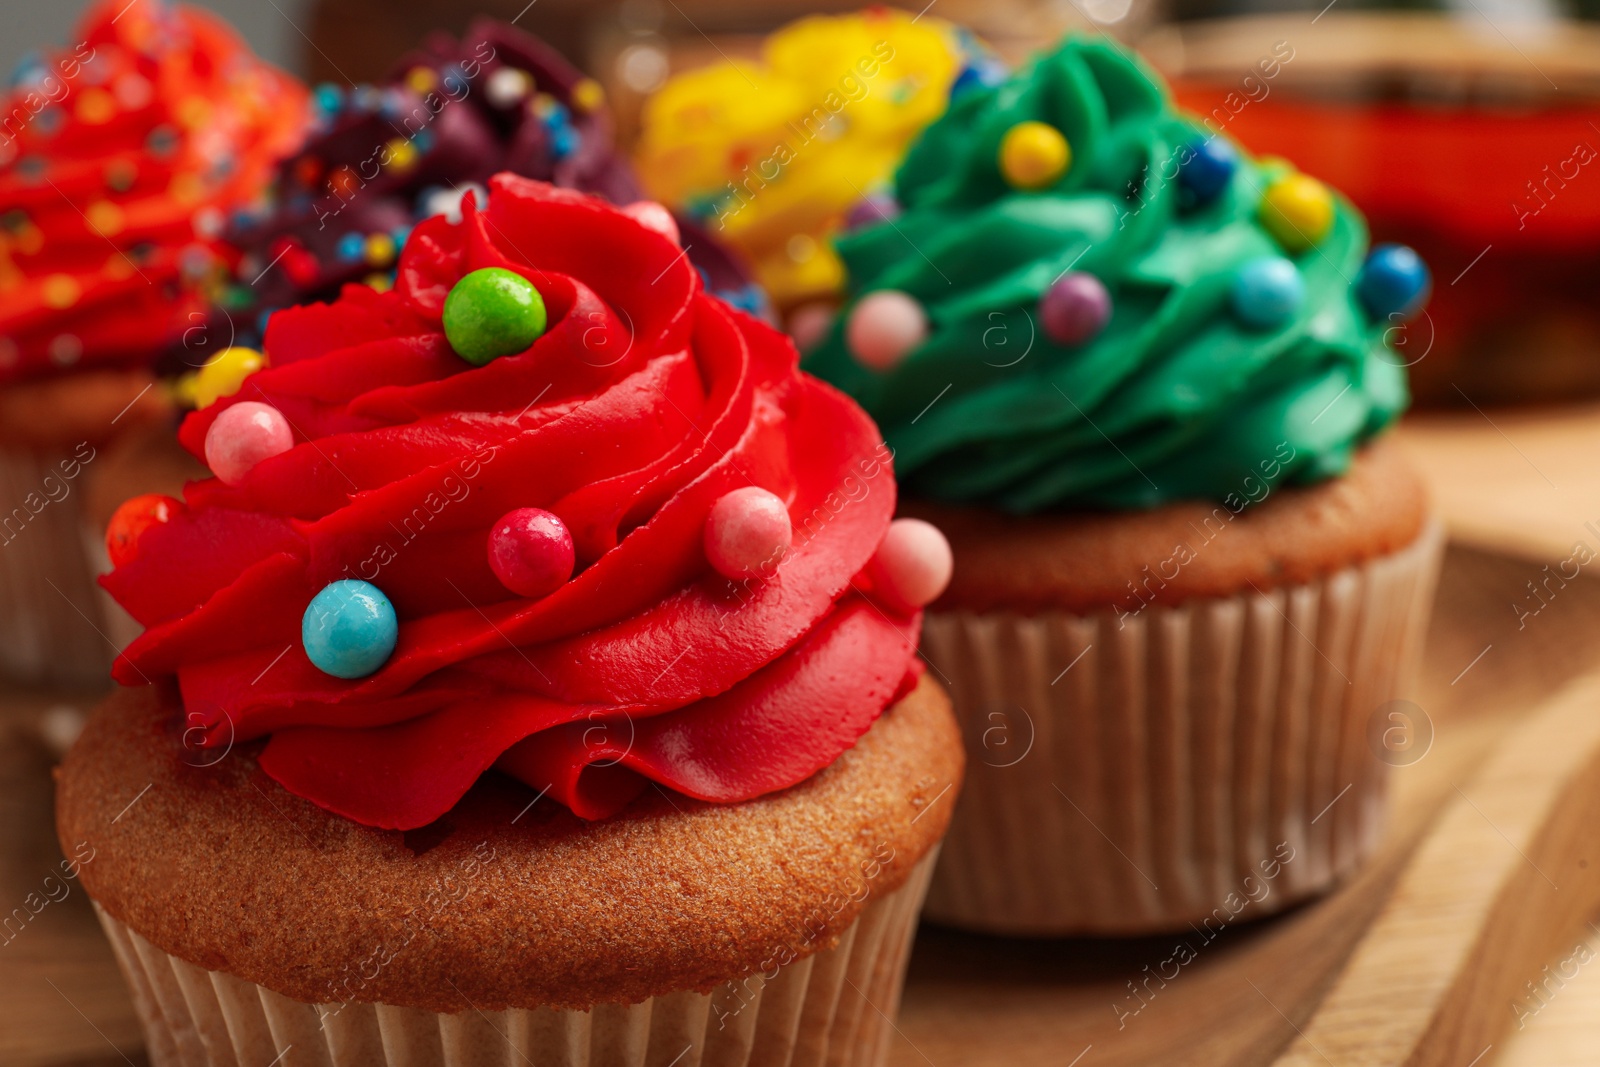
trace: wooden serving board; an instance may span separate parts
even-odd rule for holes
[[[1396,770],[1392,831],[1375,862],[1333,896],[1280,917],[1225,929],[1173,978],[1136,1001],[1129,988],[1172,957],[1176,939],[1014,941],[925,928],[919,935],[891,1059],[893,1067],[1180,1064],[1398,1067],[1417,1063],[1479,1067],[1560,1063],[1540,1052],[1540,1035],[1592,1062],[1600,965],[1533,1001],[1523,987],[1573,955],[1600,906],[1600,838],[1590,832],[1600,812],[1600,661],[1588,638],[1600,628],[1600,582],[1575,579],[1521,627],[1510,605],[1539,567],[1521,558],[1456,546],[1448,556],[1422,678],[1413,697],[1434,729],[1426,757]],[[141,1042],[122,983],[79,888],[47,905],[0,949],[0,1064],[143,1064]],[[50,815],[49,752],[34,730],[52,695],[14,692],[0,697],[0,900],[13,907],[41,890],[58,863]]]

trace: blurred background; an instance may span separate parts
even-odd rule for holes
[[[911,0],[898,6],[967,25],[1013,62],[1073,27],[1110,33],[1137,47],[1173,81],[1180,102],[1257,154],[1281,155],[1350,196],[1370,219],[1375,239],[1414,244],[1433,268],[1436,290],[1426,318],[1395,338],[1410,366],[1419,407],[1536,403],[1600,394],[1600,316],[1589,294],[1600,256],[1600,179],[1586,173],[1600,143],[1600,12],[1600,0],[999,0]],[[636,136],[640,102],[671,74],[724,56],[755,53],[763,33],[807,12],[854,10],[853,0],[559,0],[197,0],[233,22],[261,55],[308,79],[342,84],[383,78],[396,58],[438,28],[458,33],[478,13],[506,19],[545,38],[606,84],[624,143]],[[0,58],[9,67],[33,44],[67,41],[85,0],[13,7]]]

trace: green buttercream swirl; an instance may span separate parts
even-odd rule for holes
[[[1236,268],[1252,258],[1287,254],[1256,219],[1263,189],[1283,168],[1242,158],[1229,188],[1205,207],[1181,209],[1177,164],[1207,131],[1173,109],[1164,88],[1141,62],[1106,40],[1070,38],[996,86],[969,90],[915,143],[895,178],[902,216],[841,238],[853,298],[880,288],[904,290],[922,302],[930,321],[929,337],[890,373],[867,370],[849,355],[842,337],[849,304],[805,367],[851,393],[877,419],[896,455],[897,475],[909,495],[1025,513],[1064,508],[1145,507],[1171,500],[1257,497],[1251,485],[1323,480],[1346,471],[1357,447],[1395,419],[1409,399],[1401,359],[1385,345],[1386,322],[1370,322],[1352,291],[1368,245],[1364,222],[1339,196],[1332,229],[1314,248],[1291,257],[1302,272],[1307,299],[1284,327],[1261,331],[1237,321],[1229,305]],[[1038,323],[1037,301],[1067,268],[1096,274],[1111,292],[1114,310],[1106,330],[1090,344],[1074,349],[1052,344]],[[1012,189],[998,173],[998,148],[1007,129],[1029,119],[1059,128],[1072,146],[1072,166],[1054,186],[1036,193]]]

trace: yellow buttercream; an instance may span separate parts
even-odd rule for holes
[[[914,135],[942,114],[963,59],[956,31],[948,23],[887,8],[846,16],[812,16],[790,24],[767,38],[759,63],[734,59],[671,78],[646,104],[637,167],[652,197],[698,216],[714,234],[745,255],[774,302],[781,309],[838,293],[844,273],[830,241],[853,205],[888,181]]]

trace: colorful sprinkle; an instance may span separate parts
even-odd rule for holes
[[[172,517],[185,509],[182,502],[170,496],[152,493],[134,497],[123,502],[114,512],[107,526],[105,545],[113,568],[124,566],[136,559],[139,540],[148,529],[169,522]]]
[[[1264,194],[1259,215],[1261,223],[1284,249],[1292,253],[1301,252],[1321,242],[1331,228],[1334,216],[1333,200],[1326,186],[1310,176],[1294,173],[1285,176],[1272,183]]]
[[[1109,292],[1099,278],[1087,272],[1072,271],[1063,274],[1054,281],[1041,298],[1039,305],[1040,321],[1046,335],[1059,345],[1073,347],[1084,345],[1099,335],[1111,318],[1112,304]]]
[[[513,510],[496,522],[488,538],[488,561],[496,576],[507,589],[522,597],[541,598],[560,588],[571,578],[575,564],[574,540],[564,522],[552,512],[530,507]]]
[[[1431,275],[1425,263],[1413,248],[1393,243],[1377,245],[1369,254],[1357,282],[1357,294],[1374,320],[1386,320],[1396,317],[1403,321],[1415,315],[1426,302],[1431,291]]]
[[[362,260],[365,254],[365,239],[361,233],[350,232],[341,236],[336,245],[336,252],[341,260],[356,262]]]
[[[584,78],[574,85],[571,95],[572,103],[577,110],[584,113],[591,113],[600,109],[605,104],[605,91],[599,82],[589,78]]]
[[[289,451],[293,446],[293,434],[287,421],[277,409],[265,403],[246,401],[231,405],[219,415],[208,430],[204,444],[204,452],[207,464],[215,475],[227,485],[238,485],[258,463]]]
[[[533,80],[527,72],[513,67],[502,67],[491,74],[485,85],[485,94],[488,101],[496,107],[508,108],[520,103],[533,90]]]
[[[725,493],[711,508],[704,527],[703,540],[706,557],[714,569],[725,577],[735,580],[770,577],[792,544],[792,523],[784,502],[768,490],[753,485]]]
[[[1070,146],[1060,131],[1043,122],[1026,121],[1011,127],[1002,140],[999,155],[999,165],[1002,176],[1014,188],[1035,191],[1049,187],[1059,180],[1070,168],[1072,157]]]
[[[42,297],[47,306],[56,310],[62,310],[72,307],[82,296],[82,286],[71,276],[59,273],[48,276],[42,284]]]
[[[387,266],[394,261],[396,254],[396,244],[393,238],[386,233],[376,233],[367,237],[364,245],[365,259],[369,265],[381,267]]]
[[[924,607],[938,598],[948,586],[953,573],[953,554],[947,539],[936,527],[922,520],[904,518],[893,521],[867,567],[873,597],[889,607],[904,613],[909,613]]]
[[[1266,256],[1246,262],[1235,276],[1231,294],[1232,306],[1237,317],[1249,326],[1261,329],[1276,329],[1288,322],[1300,308],[1304,298],[1304,283],[1299,271],[1292,261],[1278,256]]]
[[[544,300],[536,287],[520,275],[506,269],[490,267],[472,271],[457,282],[446,297],[442,317],[446,336],[456,353],[473,365],[482,366],[497,358],[525,351],[546,331],[547,316]]]
[[[308,659],[321,671],[334,677],[349,679],[366,677],[381,668],[392,655],[398,641],[398,618],[392,603],[377,587],[365,581],[345,579],[330,583],[311,600],[302,618],[302,643]]]
[[[125,225],[125,217],[122,209],[110,201],[101,200],[93,203],[85,210],[85,217],[90,227],[100,236],[111,237],[121,232]]]
[[[1189,154],[1180,164],[1178,177],[1180,187],[1194,205],[1204,205],[1216,199],[1226,189],[1237,169],[1240,156],[1231,142],[1219,136],[1212,136],[1187,145]]]
[[[411,69],[407,74],[405,80],[407,87],[419,94],[426,94],[435,88],[438,82],[436,73],[431,69],[424,66],[419,66]]]
[[[266,359],[260,351],[246,347],[230,347],[220,352],[195,372],[190,388],[196,409],[207,408],[223,397],[235,395],[248,377],[266,365]]]
[[[909,294],[894,290],[881,290],[867,295],[858,302],[846,322],[845,337],[848,348],[857,361],[868,368],[881,372],[893,369],[926,339],[928,331],[927,316],[921,304]]]
[[[112,94],[101,88],[91,88],[86,90],[79,96],[76,108],[76,114],[79,120],[89,125],[101,125],[110,121],[116,114],[116,102]]]

